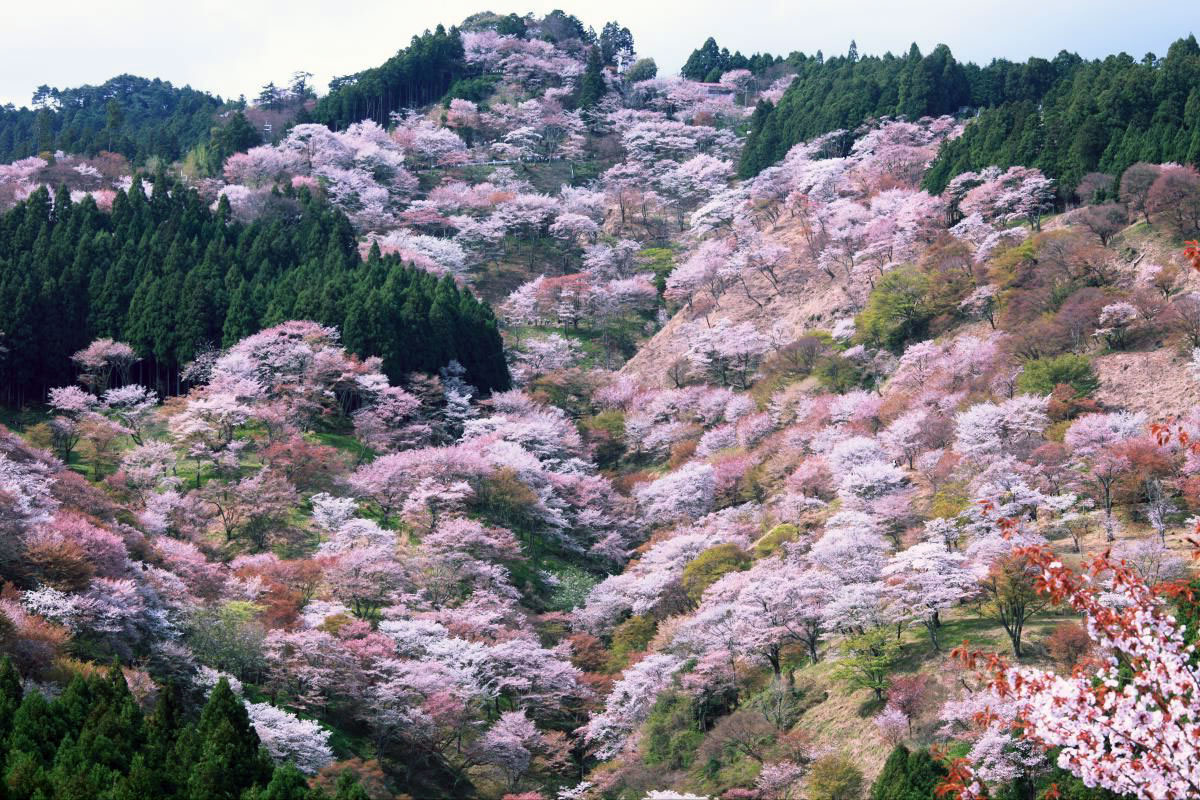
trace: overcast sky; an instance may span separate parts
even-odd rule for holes
[[[266,81],[284,82],[296,69],[311,71],[322,94],[330,77],[377,65],[406,45],[411,36],[440,22],[450,25],[479,10],[541,14],[560,7],[599,30],[605,21],[615,18],[633,31],[639,55],[655,57],[663,74],[676,73],[689,52],[711,35],[732,51],[786,53],[793,51],[841,53],[854,38],[860,53],[904,52],[914,40],[925,53],[937,43],[947,43],[959,59],[985,62],[996,56],[1022,60],[1032,55],[1051,57],[1064,48],[1092,58],[1123,50],[1139,58],[1149,50],[1163,56],[1172,40],[1200,29],[1200,0],[792,0],[609,0],[605,2],[444,0],[57,0],[43,4],[0,0],[6,6],[0,26],[0,103],[28,104],[33,90],[42,83],[63,88],[102,81],[125,72],[164,79],[233,98],[242,93],[252,97]]]

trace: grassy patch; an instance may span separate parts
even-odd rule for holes
[[[17,409],[0,406],[0,423],[17,432],[22,432],[31,427],[40,423],[46,422],[52,417],[47,408],[39,407],[28,406],[23,408]]]
[[[360,460],[364,453],[370,454],[370,451],[363,448],[352,434],[333,432],[313,432],[306,435],[314,442],[334,448],[351,456],[356,461]]]

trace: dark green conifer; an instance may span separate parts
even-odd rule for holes
[[[608,88],[604,78],[603,69],[603,60],[599,48],[593,46],[589,51],[584,74],[581,80],[579,102],[580,108],[587,109],[593,108],[607,92]]]

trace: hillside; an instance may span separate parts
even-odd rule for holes
[[[33,94],[33,108],[0,107],[0,161],[8,162],[36,155],[40,152],[59,150],[74,154],[94,156],[103,151],[120,154],[140,164],[152,156],[171,161],[181,158],[193,145],[208,139],[216,110],[223,104],[220,98],[188,87],[178,88],[167,82],[122,74],[99,85],[60,89],[43,85]]]
[[[1172,43],[1164,59],[1149,54],[1139,62],[1125,53],[1090,62],[1063,51],[1052,60],[1033,57],[1022,65],[1000,59],[982,67],[958,63],[944,44],[924,56],[915,44],[905,56],[859,57],[856,51],[824,60],[794,53],[787,61],[798,72],[776,105],[768,103],[758,110],[738,169],[745,179],[780,160],[794,144],[840,129],[852,131],[868,120],[898,115],[912,120],[974,108],[980,115],[961,138],[945,147],[924,178],[926,188],[940,193],[957,174],[990,166],[1032,165],[1059,181],[1064,200],[1090,171],[1117,175],[1137,161],[1196,163],[1200,155],[1200,96],[1195,88],[1200,71],[1200,44],[1191,36]]]
[[[26,153],[0,168],[0,786],[4,798],[636,800],[795,800],[1186,797],[1195,794],[1197,693],[1195,538],[1200,514],[1200,252],[1200,172],[1152,147],[1086,157],[1048,136],[1018,158],[991,112],[1039,101],[1039,130],[1065,125],[1183,142],[1192,120],[1143,128],[1074,105],[1068,96],[1102,80],[1190,74],[1195,40],[1180,40],[1164,61],[957,64],[947,47],[903,57],[730,54],[709,38],[678,77],[660,76],[617,21],[596,32],[561,10],[544,16],[480,14],[418,37],[385,63],[334,81],[328,94],[266,89],[254,107],[215,109],[220,126],[150,165],[84,145]],[[1146,103],[1188,105],[1192,88],[1157,87]],[[263,119],[281,123],[269,142],[258,136]],[[160,121],[129,122],[135,141]]]

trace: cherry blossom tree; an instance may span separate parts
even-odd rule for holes
[[[1108,542],[1116,539],[1113,512],[1117,482],[1134,466],[1124,446],[1145,434],[1147,418],[1141,413],[1115,412],[1106,414],[1090,414],[1082,416],[1073,423],[1064,436],[1064,441],[1074,457],[1073,465],[1079,471],[1079,481],[1098,501],[1105,513],[1105,529]]]
[[[514,356],[513,375],[518,382],[524,384],[539,376],[573,366],[582,357],[582,351],[574,340],[566,338],[558,334],[552,334],[544,337],[527,339]]]
[[[368,500],[378,508],[383,524],[387,524],[392,514],[401,508],[416,483],[408,468],[410,461],[398,457],[399,453],[382,456],[367,464],[361,466],[346,480],[357,497]]]
[[[992,284],[986,284],[977,288],[961,302],[960,308],[970,314],[987,320],[994,331],[995,327],[995,317],[998,289]]]
[[[881,433],[879,437],[885,448],[897,459],[906,463],[911,470],[916,458],[925,448],[925,438],[928,413],[923,409],[918,408],[909,410],[897,418]]]
[[[1101,310],[1098,320],[1099,328],[1092,334],[1099,338],[1103,338],[1110,348],[1117,350],[1124,349],[1128,342],[1130,330],[1137,322],[1139,318],[1138,309],[1131,303],[1123,301],[1104,306]]]
[[[1040,574],[1040,588],[1050,599],[1066,603],[1084,615],[1088,635],[1103,651],[1095,667],[1065,676],[1033,667],[1011,666],[1001,658],[986,668],[990,688],[1013,704],[1023,738],[1039,748],[1057,748],[1057,764],[1081,778],[1086,785],[1150,800],[1190,796],[1200,790],[1196,723],[1198,678],[1182,628],[1167,610],[1164,600],[1133,571],[1102,556],[1092,561],[1083,576],[1065,566],[1046,549],[1026,554]],[[951,772],[948,788],[965,797],[980,796],[982,787],[968,763],[959,762]],[[967,666],[979,665],[979,655],[962,651]],[[1111,574],[1104,592],[1094,581],[1101,573]]]
[[[695,369],[723,385],[747,388],[754,372],[770,348],[769,340],[757,331],[751,322],[732,323],[724,317],[711,327],[701,323],[692,323],[689,329],[689,343],[688,357]]]
[[[782,672],[781,649],[790,643],[803,643],[812,662],[819,660],[818,642],[825,631],[825,603],[831,600],[836,591],[836,583],[828,573],[811,569],[802,571],[784,561],[772,562],[768,561],[739,576],[744,584],[734,603],[735,624],[738,648],[758,653],[771,667],[776,680],[780,680]]]
[[[1168,164],[1161,167],[1159,174],[1146,194],[1146,211],[1166,219],[1168,226],[1179,235],[1190,236],[1200,232],[1200,173],[1191,165]]]
[[[299,499],[294,487],[281,475],[270,470],[262,470],[233,483],[211,481],[201,492],[201,497],[211,507],[213,515],[220,523],[227,541],[244,535],[258,548],[264,548],[272,534],[286,525],[286,517]]]
[[[668,686],[683,663],[678,657],[667,654],[651,654],[625,671],[606,699],[604,711],[592,717],[581,731],[585,742],[593,748],[597,757],[606,759],[617,755],[626,744],[629,737],[649,714],[659,693]]]
[[[331,733],[313,721],[301,719],[268,703],[246,703],[246,710],[257,735],[274,760],[295,765],[301,772],[311,775],[333,762],[334,757],[328,742]]]
[[[696,518],[711,510],[715,491],[715,474],[711,465],[691,462],[680,469],[654,481],[636,492],[638,501],[646,518],[653,522],[664,522],[682,518]]]
[[[733,164],[704,153],[699,153],[669,170],[658,179],[656,185],[660,194],[671,202],[677,214],[680,227],[682,230],[686,212],[695,207],[726,186],[733,172]]]
[[[103,405],[107,413],[111,414],[137,445],[143,445],[142,436],[154,413],[157,403],[157,396],[153,391],[140,385],[131,384],[108,390],[103,394]]]
[[[714,302],[718,302],[726,286],[724,269],[730,260],[733,252],[733,241],[726,239],[709,239],[704,241],[694,253],[674,270],[667,280],[665,297],[670,300],[691,304],[700,292],[707,291]]]
[[[354,615],[362,619],[370,619],[384,605],[394,592],[404,585],[406,578],[403,567],[392,559],[391,550],[376,546],[353,548],[337,556],[326,570],[326,575],[335,595],[346,602]]]
[[[882,571],[885,582],[885,592],[898,614],[919,620],[927,628],[934,651],[940,651],[937,633],[941,625],[940,613],[955,606],[972,595],[976,587],[976,576],[968,566],[964,554],[948,550],[942,542],[926,541],[894,554]]]
[[[58,506],[58,500],[51,494],[54,482],[49,465],[36,460],[14,460],[5,453],[0,451],[0,523],[23,526],[32,523],[46,521]]]
[[[991,403],[980,403],[957,415],[955,449],[968,458],[976,459],[993,457],[1003,454],[1020,454],[1038,441],[1049,420],[1046,414],[1048,399],[1025,395],[1020,395],[997,404]]]
[[[352,413],[356,436],[362,443],[376,451],[386,453],[415,446],[428,440],[432,433],[431,426],[417,415],[421,405],[417,398],[401,388],[389,386],[379,390],[371,401]]]
[[[81,382],[97,394],[103,394],[111,385],[115,379],[123,384],[128,382],[130,369],[138,359],[130,345],[101,337],[73,355],[72,360],[82,369]]]
[[[980,183],[965,193],[959,206],[963,214],[980,213],[985,220],[994,220],[1002,222],[1027,221],[1034,230],[1040,230],[1040,220],[1042,215],[1052,208],[1055,195],[1054,181],[1046,177],[1037,169],[1015,166],[1003,172],[985,173],[977,178]]]
[[[474,745],[475,757],[480,761],[496,768],[503,774],[507,788],[510,792],[516,790],[526,775],[536,768],[542,773],[561,771],[569,764],[564,738],[561,733],[556,735],[539,731],[533,722],[521,711],[511,711],[503,714],[480,738]]]
[[[676,530],[673,535],[650,548],[620,574],[610,576],[595,586],[589,594],[585,605],[574,612],[574,620],[577,627],[596,633],[607,632],[629,613],[641,615],[653,611],[672,594],[672,588],[677,585],[687,565],[705,550],[721,544],[733,544],[741,548],[748,547],[762,513],[754,508],[735,507],[712,513]]]
[[[743,105],[747,104],[750,91],[755,84],[755,77],[750,70],[742,69],[738,69],[724,72],[720,77],[719,82],[722,86],[726,86],[743,95],[742,101]]]
[[[51,389],[49,395],[49,405],[58,414],[51,420],[51,429],[55,446],[58,450],[63,461],[68,462],[80,438],[80,423],[92,412],[98,401],[94,396],[77,387],[70,386]]]
[[[824,533],[813,545],[807,556],[813,564],[836,576],[843,585],[862,585],[878,580],[880,572],[886,562],[887,545],[881,534],[881,527],[878,519],[868,514],[854,511],[843,511],[830,517],[826,524]]]
[[[909,716],[894,705],[887,705],[884,710],[874,717],[873,721],[881,737],[889,747],[894,747],[902,742],[908,736],[911,726]]]

